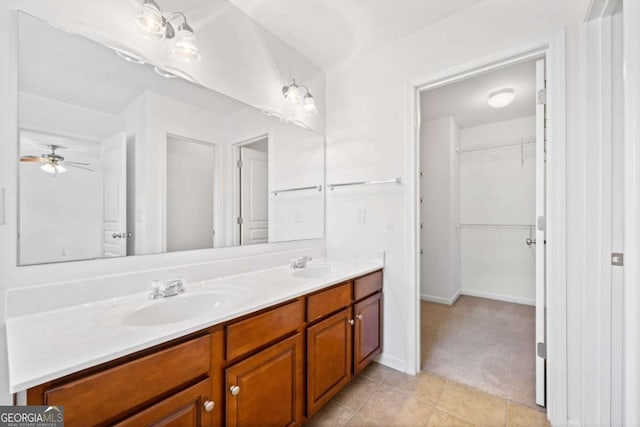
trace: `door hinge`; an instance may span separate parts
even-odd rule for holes
[[[238,217],[237,220],[237,224],[242,225],[243,223],[243,219],[242,217]]]
[[[237,162],[237,166],[238,168],[242,168],[243,166],[243,162],[242,160],[238,160]]]
[[[622,253],[612,253],[611,256],[611,264],[614,266],[624,266],[624,254]]]
[[[547,90],[546,88],[544,89],[540,89],[537,93],[537,104],[542,105],[546,105],[547,101]]]
[[[537,343],[537,356],[541,358],[546,359],[547,356],[546,343]]]
[[[545,231],[546,227],[546,217],[542,216],[539,216],[537,219],[537,229],[540,231]]]

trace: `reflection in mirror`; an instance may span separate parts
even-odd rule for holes
[[[313,132],[285,122],[238,101],[175,76],[163,77],[153,66],[126,61],[109,48],[54,27],[25,13],[18,13],[19,44],[19,263],[23,265],[318,238],[324,236],[324,137]]]

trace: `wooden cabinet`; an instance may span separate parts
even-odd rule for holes
[[[164,400],[130,417],[119,423],[115,424],[116,427],[139,427],[148,426],[159,427],[163,426],[180,427],[212,427],[212,412],[215,407],[215,402],[206,399],[212,389],[211,380],[208,378],[201,381],[195,385],[175,394]]]
[[[366,367],[382,350],[382,304],[381,293],[376,293],[371,296],[359,302],[354,305],[355,328],[354,329],[354,372],[356,374]]]
[[[226,369],[226,426],[231,427],[255,426],[274,427],[293,426],[302,424],[304,391],[303,387],[303,339],[301,334],[296,334]]]
[[[27,390],[27,405],[62,405],[65,409],[65,423],[68,427],[116,425],[120,427],[159,426],[189,427],[298,426],[323,406],[382,351],[382,270],[366,275],[206,329],[190,335]]]
[[[307,329],[307,361],[308,365],[307,380],[307,408],[309,414],[313,414],[347,384],[351,379],[351,372],[352,324],[353,320],[350,308],[346,308],[334,315],[312,326]]]

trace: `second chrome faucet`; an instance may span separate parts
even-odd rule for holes
[[[164,298],[174,296],[179,294],[185,292],[185,281],[182,279],[175,279],[177,280],[172,280],[162,285],[159,280],[153,280],[151,287],[151,293],[149,294],[149,298],[152,299]]]

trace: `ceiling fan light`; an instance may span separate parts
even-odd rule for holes
[[[195,42],[196,42],[193,30],[188,24],[184,23],[178,27],[175,46],[173,51],[176,56],[181,59],[188,62],[196,62],[200,60],[201,56]]]
[[[313,97],[310,93],[306,93],[304,97],[303,107],[302,107],[305,112],[309,114],[313,115],[317,114],[318,110]]]
[[[295,80],[288,86],[283,86],[283,94],[286,102],[291,105],[300,105],[302,101],[302,97],[300,92],[300,88],[296,85]]]
[[[502,108],[512,103],[515,98],[515,93],[514,89],[510,88],[505,88],[490,93],[488,100],[488,105],[494,108]]]
[[[165,21],[162,15],[158,4],[153,0],[145,0],[140,13],[135,19],[134,22],[136,28],[142,35],[159,39],[163,39],[166,34]]]
[[[61,174],[67,171],[67,168],[57,163],[53,162],[47,162],[41,166],[41,170],[42,170],[47,173],[54,174]]]

